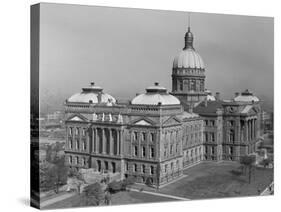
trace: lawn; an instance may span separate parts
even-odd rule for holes
[[[115,194],[112,195],[111,201],[111,205],[121,205],[128,204],[147,203],[172,201],[176,201],[176,200],[164,197],[161,197],[144,193],[132,191],[125,191],[123,192],[119,192]],[[45,207],[43,209],[67,208],[74,207],[83,207],[80,195],[76,195],[69,198],[53,204]]]
[[[176,182],[161,188],[159,192],[187,198],[192,199],[219,198],[228,197],[249,196],[258,195],[262,191],[272,182],[273,178],[273,169],[256,168],[255,170],[250,185],[248,179],[248,175],[239,175],[234,171],[239,169],[240,164],[233,162],[227,162],[215,163],[209,162],[211,163],[203,163],[193,167],[184,171],[184,174],[188,176]]]

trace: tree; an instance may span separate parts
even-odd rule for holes
[[[129,176],[129,177],[123,180],[122,182],[122,186],[125,191],[127,187],[132,185],[136,182],[136,178],[132,176]]]
[[[105,199],[105,194],[103,190],[102,189],[101,185],[98,183],[93,183],[95,184],[88,185],[88,186],[84,188],[83,195],[83,205],[92,206],[97,206],[101,204]]]
[[[48,190],[54,189],[54,190],[57,194],[59,191],[59,187],[62,185],[66,184],[67,180],[67,177],[68,169],[65,165],[65,161],[64,157],[60,157],[62,158],[56,158],[54,159],[54,163],[49,165],[47,169],[46,167],[42,173],[44,180],[44,185],[47,191]]]
[[[83,175],[78,171],[75,169],[70,169],[68,173],[68,177],[72,178],[74,180],[72,181],[73,185],[77,188],[78,195],[79,194],[80,196],[81,190],[82,185],[86,182],[85,181],[83,178]]]
[[[107,191],[109,191],[111,193],[115,193],[120,191],[125,190],[124,185],[123,187],[123,182],[121,181],[116,182],[118,181],[116,181],[112,181],[114,182],[109,183],[107,187]]]
[[[248,179],[249,184],[251,183],[252,173],[255,169],[254,164],[256,160],[255,155],[251,155],[247,156],[243,156],[240,158],[240,162],[242,166],[243,165],[245,171],[247,168],[248,172],[248,177],[249,181]]]
[[[145,183],[148,187],[152,187],[153,186],[152,179],[151,177],[148,177],[145,182]]]
[[[270,161],[270,159],[268,158],[264,159],[263,159],[260,164],[263,166],[264,166],[265,169],[268,165],[269,167]]]

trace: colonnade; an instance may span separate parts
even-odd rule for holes
[[[251,119],[246,119],[244,123],[245,124],[244,131],[244,136],[243,140],[246,141],[251,141],[257,138],[257,119],[255,118],[249,118]]]
[[[121,131],[120,129],[112,128],[104,128],[99,127],[95,128],[92,128],[92,152],[94,153],[101,154],[116,155],[120,155],[121,153]]]

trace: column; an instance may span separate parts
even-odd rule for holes
[[[110,155],[113,155],[114,153],[114,142],[112,136],[112,129],[109,129],[109,135],[110,143],[109,141],[110,145]]]
[[[94,133],[95,147],[95,153],[98,153],[99,151],[99,145],[98,136],[98,132],[97,128],[94,128]]]
[[[120,148],[119,150],[120,146],[120,142],[119,135],[119,130],[116,130],[116,141],[114,142],[117,142],[117,149],[116,154],[119,155],[120,155]]]
[[[245,120],[245,141],[248,141],[248,122],[249,121]]]
[[[256,120],[252,119],[252,140],[256,139],[255,138],[255,122],[254,121]]]
[[[102,147],[103,145],[102,153],[105,154],[106,154],[106,143],[105,134],[105,130],[106,129],[102,128],[102,145],[103,143]]]

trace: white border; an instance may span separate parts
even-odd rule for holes
[[[1,92],[0,96],[1,102],[1,146],[1,171],[0,180],[1,202],[0,207],[1,211],[29,211],[34,210],[27,206],[29,195],[29,81],[29,10],[30,4],[38,3],[38,1],[8,0],[1,2],[0,21],[1,25],[0,48]],[[182,0],[159,1],[153,0],[140,0],[136,1],[132,0],[76,0],[58,1],[50,0],[49,2],[91,5],[126,7],[154,9],[174,10],[218,13],[263,16],[275,16],[275,58],[280,58],[280,17],[280,6],[277,1],[271,0],[262,1],[230,0],[192,0],[194,1]],[[254,197],[248,198],[239,198],[166,203],[109,207],[78,209],[85,211],[92,211],[92,210],[108,212],[112,210],[128,212],[133,210],[136,211],[155,210],[160,211],[221,211],[273,211],[278,204],[279,193],[280,170],[278,167],[280,148],[278,141],[280,137],[280,127],[276,125],[275,136],[275,160],[277,163],[275,170],[275,196],[259,198]],[[280,96],[279,92],[280,86],[280,60],[276,60],[275,63],[275,114],[275,123],[280,123],[278,111],[280,104]],[[59,210],[62,211],[77,211],[77,209]]]

